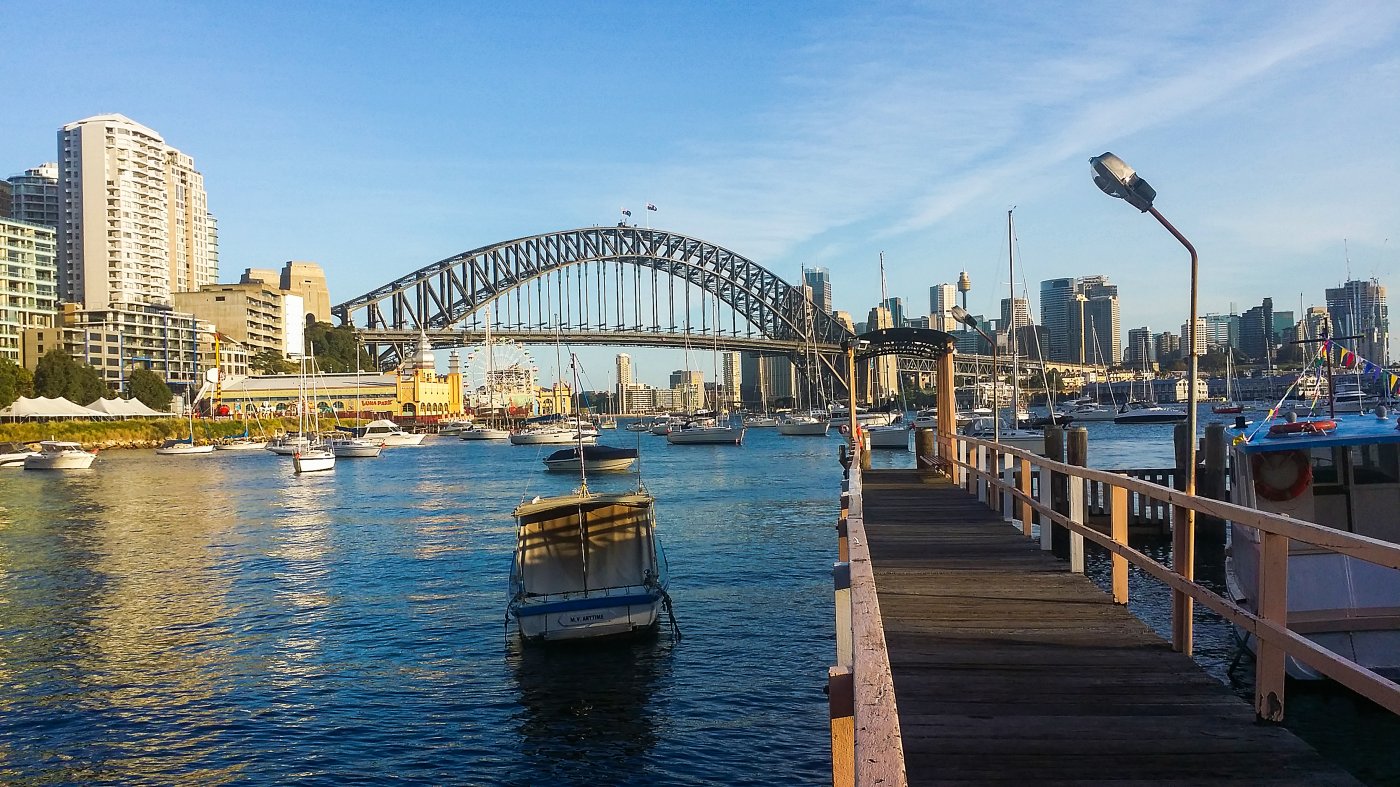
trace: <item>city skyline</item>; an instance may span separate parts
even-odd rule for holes
[[[1031,9],[813,5],[787,8],[595,8],[410,10],[371,19],[368,6],[248,8],[230,18],[211,6],[155,5],[141,9],[27,8],[27,25],[58,30],[75,56],[53,59],[51,79],[16,81],[10,89],[25,111],[0,118],[0,166],[7,177],[56,159],[56,131],[76,119],[118,112],[163,133],[197,161],[218,226],[224,281],[240,270],[304,258],[324,263],[336,303],[467,248],[568,227],[614,224],[623,205],[641,222],[718,242],[799,285],[803,266],[829,270],[835,308],[862,316],[880,299],[878,256],[884,251],[889,294],[917,307],[930,287],[971,273],[971,311],[994,315],[1006,294],[1004,210],[1017,204],[1018,262],[1038,314],[1034,281],[1104,272],[1121,288],[1124,325],[1173,332],[1186,318],[1186,253],[1155,222],[1100,194],[1089,181],[1087,157],[1112,149],[1158,188],[1158,206],[1202,251],[1202,314],[1248,308],[1268,298],[1287,310],[1324,305],[1324,292],[1348,280],[1393,279],[1397,257],[1387,241],[1397,213],[1396,152],[1385,134],[1400,107],[1374,100],[1400,83],[1399,10],[1377,3],[1286,7],[1260,3],[1222,7],[1086,7],[1046,16]],[[653,97],[645,113],[588,97],[618,84]],[[637,365],[651,383],[676,366],[674,351],[641,349]],[[138,46],[154,19],[199,49]],[[1084,29],[1131,31],[1128,36],[1081,36]],[[463,29],[479,46],[455,45]]]

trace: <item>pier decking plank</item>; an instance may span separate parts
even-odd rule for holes
[[[1162,639],[1082,575],[1076,575],[964,491],[945,481],[930,483],[914,471],[868,471],[864,476],[864,519],[893,676],[909,784],[1013,782],[1041,785],[1112,780],[1118,782],[1347,785],[1359,783],[1282,727],[1256,724],[1252,708]]]

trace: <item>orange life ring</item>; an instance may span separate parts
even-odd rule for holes
[[[1281,423],[1270,426],[1269,436],[1285,436],[1303,434],[1324,434],[1335,430],[1337,426],[1336,421],[1324,420],[1299,421],[1291,423]]]
[[[1312,471],[1309,459],[1304,451],[1284,451],[1255,453],[1251,458],[1251,466],[1254,488],[1259,496],[1271,501],[1280,502],[1293,499],[1302,494],[1312,481]],[[1291,466],[1293,475],[1291,483],[1280,483],[1277,481],[1287,481],[1287,473]]]

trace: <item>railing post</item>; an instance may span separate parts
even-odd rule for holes
[[[1086,520],[1085,489],[1085,478],[1070,474],[1067,478],[1068,484],[1068,498],[1067,502],[1069,520],[1074,523],[1083,526]],[[1071,529],[1069,533],[1069,553],[1070,569],[1072,573],[1084,574],[1085,568],[1085,540],[1082,534]]]
[[[988,486],[986,472],[987,474],[989,460],[987,447],[984,445],[978,445],[976,449],[976,463],[978,472],[975,478],[978,500],[984,504],[988,504]]]
[[[1110,514],[1110,535],[1114,542],[1125,547],[1128,543],[1128,497],[1126,489],[1116,486],[1109,486],[1108,491]],[[1112,574],[1112,590],[1114,603],[1124,605],[1129,602],[1128,570],[1128,560],[1123,556],[1115,553],[1111,556]]]
[[[1001,460],[1000,466],[1000,476],[1002,483],[1000,498],[1003,521],[1010,523],[1014,522],[1015,507],[1013,503],[1014,499],[1012,492],[1016,485],[1015,474],[1015,456],[1002,452],[999,456]]]
[[[1258,612],[1259,617],[1283,627],[1287,625],[1288,537],[1261,531]],[[1256,680],[1255,698],[1256,714],[1259,719],[1271,722],[1282,721],[1284,714],[1285,652],[1256,634]]]
[[[1020,467],[1020,490],[1024,496],[1023,500],[1018,501],[1017,506],[1023,535],[1028,538],[1032,536],[1032,511],[1028,502],[1031,498],[1033,486],[1032,481],[1032,468],[1031,461],[1026,458],[1021,458],[1019,463]]]
[[[1039,467],[1039,487],[1037,491],[1037,502],[1043,507],[1048,508],[1052,507],[1054,479],[1054,472],[1045,467]],[[1050,551],[1052,547],[1052,537],[1053,525],[1047,517],[1041,515],[1040,522],[1040,546],[1042,551]]]
[[[832,787],[853,787],[855,782],[854,688],[853,672],[849,666],[839,665],[828,668],[828,686],[830,735],[832,758]]]
[[[852,624],[850,563],[843,561],[834,564],[832,572],[835,598],[836,632],[836,665],[851,665],[853,661],[853,633]]]

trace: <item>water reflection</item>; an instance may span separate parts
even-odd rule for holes
[[[654,696],[669,680],[671,664],[670,637],[653,632],[642,637],[592,643],[526,644],[513,637],[507,655],[519,693],[522,711],[518,716],[521,749],[526,763],[520,784],[588,784],[601,774],[626,775],[633,783],[646,783],[646,760],[659,738]]]

